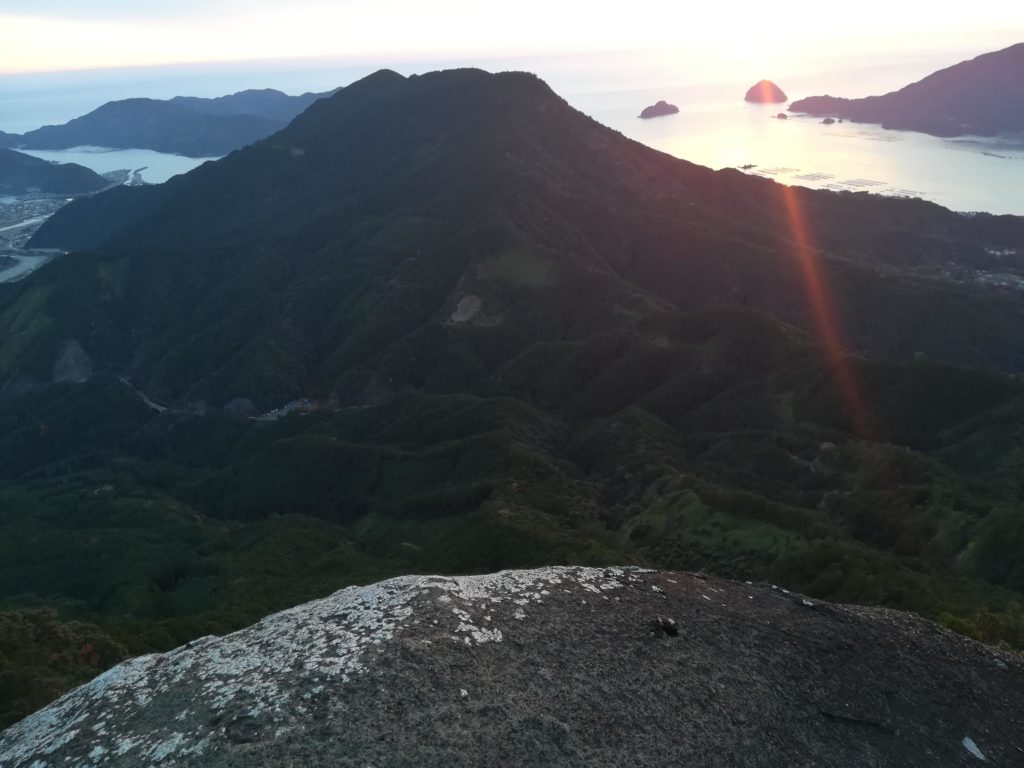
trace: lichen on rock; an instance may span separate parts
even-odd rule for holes
[[[272,616],[233,635],[203,638],[169,653],[139,657],[120,665],[0,734],[0,767],[9,768],[168,766],[409,766],[592,766],[705,764],[710,753],[723,765],[958,766],[966,759],[1010,765],[1021,756],[1009,734],[1024,732],[1024,663],[1020,658],[981,646],[908,614],[882,609],[829,605],[768,585],[739,584],[708,576],[618,568],[559,567],[476,576],[409,576],[346,590]]]

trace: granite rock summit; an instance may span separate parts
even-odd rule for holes
[[[1024,758],[1024,661],[970,641],[906,613],[820,603],[770,586],[736,583],[698,574],[572,567],[460,577],[403,577],[338,593],[267,618],[247,629],[224,637],[208,637],[166,654],[141,657],[123,663],[0,734],[0,766],[44,768],[60,766],[484,766],[758,765],[911,766],[1016,765]]]

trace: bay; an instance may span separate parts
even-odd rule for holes
[[[118,150],[96,147],[79,147],[65,150],[18,150],[30,155],[53,162],[64,163],[77,163],[101,174],[118,170],[126,170],[133,171],[142,169],[140,174],[143,181],[153,184],[161,183],[178,174],[185,173],[214,158],[193,158],[139,149]]]

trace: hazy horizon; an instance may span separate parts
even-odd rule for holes
[[[52,72],[0,73],[0,130],[19,133],[48,124],[58,124],[86,113],[111,100],[136,97],[163,98],[186,96],[214,97],[252,88],[274,88],[291,94],[325,91],[346,85],[383,67],[408,75],[456,67],[478,67],[492,71],[521,70],[535,72],[565,97],[596,93],[629,92],[752,82],[764,78],[777,79],[792,96],[829,92],[853,97],[872,95],[897,89],[942,68],[989,51],[969,42],[908,50],[897,46],[866,59],[843,49],[819,54],[803,63],[795,55],[768,68],[755,61],[719,61],[712,67],[707,59],[677,51],[603,51],[577,53],[428,57],[371,55],[342,57],[169,64]]]
[[[385,0],[367,8],[346,0],[300,0],[285,7],[265,0],[184,0],[172,6],[151,1],[101,0],[87,5],[63,0],[45,3],[11,0],[0,11],[0,130],[17,133],[69,120],[112,100],[133,97],[218,96],[251,88],[274,88],[294,94],[340,87],[383,67],[407,74],[470,65],[490,70],[520,69],[535,72],[563,96],[779,79],[790,94],[832,93],[855,97],[889,92],[945,66],[1024,40],[1024,5],[1005,2],[982,3],[936,15],[875,0],[864,0],[856,17],[804,0],[784,0],[769,7],[753,3],[713,4],[683,10],[655,0],[638,0],[624,13],[575,1],[553,4],[527,0],[512,11],[478,6],[465,0],[441,0],[426,7],[407,0]]]
[[[1024,40],[1024,6],[1015,2],[981,2],[936,13],[877,0],[862,0],[855,16],[843,8],[802,0],[784,0],[774,4],[734,3],[682,8],[656,0],[638,0],[625,13],[619,8],[571,0],[557,4],[527,0],[507,9],[460,0],[440,0],[427,6],[407,0],[385,0],[368,6],[345,0],[302,0],[284,5],[263,0],[185,0],[172,4],[148,1],[102,0],[88,4],[59,0],[45,3],[11,0],[0,10],[0,74],[77,71],[86,69],[326,58],[364,58],[463,59],[644,50],[662,51],[686,67],[688,58],[704,59],[711,66],[750,62],[770,70],[787,61],[808,61],[839,52],[867,56],[894,49],[909,51],[961,46],[986,51]]]

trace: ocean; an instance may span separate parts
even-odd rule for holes
[[[785,105],[750,105],[742,100],[747,87],[763,77],[776,81],[792,99],[819,94],[861,96],[890,91],[985,50],[960,47],[866,57],[851,54],[799,63],[794,57],[766,72],[747,61],[709,61],[686,56],[603,54],[393,62],[377,61],[289,62],[152,68],[67,73],[0,76],[0,130],[20,132],[74,118],[110,100],[136,96],[166,98],[176,95],[216,96],[247,88],[275,87],[290,93],[326,90],[346,84],[386,65],[406,75],[471,63],[493,71],[513,69],[534,71],[577,108],[631,138],[672,155],[713,168],[752,166],[746,170],[789,184],[924,198],[958,211],[1024,214],[1024,133],[1015,137],[942,139],[918,133],[883,130],[880,126],[846,123],[826,126],[811,118],[774,119]],[[106,152],[89,149],[32,153],[48,159],[77,162],[99,171],[146,168],[141,177],[155,184],[204,162],[137,150]],[[643,121],[637,117],[642,109],[663,98],[681,108],[677,115]]]
[[[736,83],[702,91],[697,100],[685,88],[578,96],[573,101],[582,111],[636,140],[667,153],[715,169],[750,166],[746,171],[791,185],[922,198],[958,211],[1024,215],[1024,133],[1016,137],[943,139],[913,132],[884,130],[880,126],[845,122],[825,126],[820,119],[790,115],[786,121],[774,118],[786,105],[746,104],[742,99],[748,84]],[[635,105],[653,103],[661,98],[679,105],[680,114],[643,121],[637,118]]]

